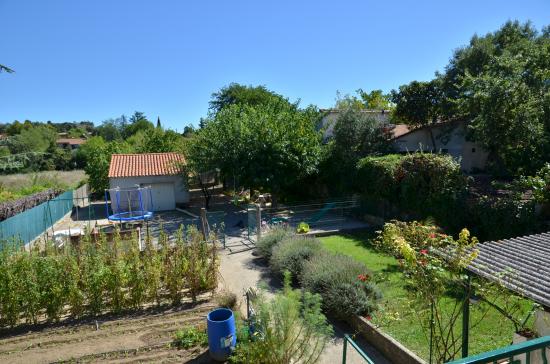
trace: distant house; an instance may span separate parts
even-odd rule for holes
[[[73,150],[78,148],[87,141],[85,140],[87,139],[79,138],[60,138],[56,140],[56,145],[61,148],[69,149]]]
[[[432,124],[422,127],[411,129],[403,124],[397,124],[391,131],[393,146],[397,152],[402,153],[421,151],[438,152],[448,154],[460,160],[461,168],[467,172],[474,172],[478,170],[484,170],[487,162],[488,154],[479,144],[467,138],[467,124],[463,121],[455,121],[451,122],[443,122]]]
[[[320,111],[324,113],[324,117],[322,118],[320,127],[323,131],[323,140],[328,140],[334,136],[334,127],[341,111],[338,109],[321,109]],[[373,118],[378,121],[383,125],[390,123],[390,110],[361,110],[360,112],[365,114]]]
[[[154,211],[174,210],[177,203],[185,203],[189,202],[189,193],[188,188],[182,176],[182,166],[185,162],[183,155],[176,153],[145,153],[143,154],[113,154],[111,159],[109,171],[108,175],[110,188],[124,188],[133,187],[137,185],[141,187],[146,186],[150,186],[152,195]]]

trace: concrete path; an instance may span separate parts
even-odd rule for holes
[[[238,296],[240,304],[240,308],[244,315],[246,311],[246,305],[244,295],[246,290],[251,287],[255,288],[261,287],[266,289],[268,296],[280,288],[280,283],[272,277],[267,266],[263,263],[261,259],[254,256],[253,250],[244,250],[247,246],[241,243],[243,237],[239,237],[238,231],[233,231],[227,239],[227,244],[231,245],[233,253],[226,249],[221,251],[221,258],[220,271],[223,278],[220,285],[222,289],[225,289],[234,293]],[[319,363],[326,364],[334,364],[342,362],[343,339],[344,333],[353,334],[352,329],[343,323],[338,322],[333,324],[335,334],[333,338],[326,348]],[[384,364],[391,363],[372,347],[362,339],[358,339],[358,344],[376,364]],[[353,350],[349,346],[347,364],[363,364],[366,362]],[[242,245],[242,249],[238,249],[238,245]]]

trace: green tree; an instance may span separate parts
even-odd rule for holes
[[[482,37],[473,36],[469,46],[456,52],[445,74],[446,90],[458,90],[452,95],[455,107],[450,111],[471,121],[472,136],[478,141],[491,153],[491,160],[499,172],[512,174],[533,173],[543,165],[550,149],[550,38],[547,27],[540,35],[530,23],[521,24],[517,21],[507,23],[497,31]]]
[[[120,119],[109,119],[102,122],[101,125],[96,128],[97,134],[107,141],[119,140],[122,139],[123,127],[121,123]]]
[[[276,195],[302,178],[316,172],[320,157],[321,149],[321,133],[315,129],[319,118],[319,111],[311,107],[302,111],[291,104],[283,108],[279,103],[264,105],[233,105],[223,108],[214,116],[207,120],[192,139],[188,151],[188,168],[197,173],[219,169],[222,177],[232,180],[238,178],[239,185],[255,189],[267,190]]]
[[[331,188],[333,193],[338,194],[342,194],[350,191],[352,186],[355,181],[356,165],[360,158],[372,155],[379,155],[390,151],[390,146],[388,142],[386,134],[380,122],[360,110],[352,106],[341,110],[335,123],[334,128],[334,137],[325,147],[326,152],[322,167],[320,168],[325,184]]]
[[[359,94],[366,108],[372,110],[390,110],[393,106],[391,100],[391,94],[384,94],[382,90],[378,89],[367,92],[362,89],[358,89],[356,92]]]
[[[216,114],[224,108],[233,105],[246,105],[250,106],[271,105],[275,107],[279,105],[284,108],[291,105],[289,101],[281,95],[269,90],[264,86],[247,86],[235,83],[231,83],[231,84],[212,94],[211,100],[209,104],[211,113]]]
[[[23,128],[19,134],[11,138],[10,147],[11,153],[15,154],[19,153],[38,152],[45,152],[53,145],[55,145],[57,135],[54,129],[45,125],[40,125],[38,126],[31,126],[28,128]]]
[[[396,105],[393,111],[393,117],[399,121],[414,127],[425,126],[437,122],[441,114],[442,95],[436,79],[432,81],[424,82],[414,81],[406,85],[400,86],[398,91],[393,90],[391,98]],[[435,140],[431,129],[429,129],[433,149],[436,147]]]
[[[125,139],[133,135],[134,135],[140,131],[145,131],[149,132],[155,127],[153,123],[149,121],[146,117],[143,112],[136,111],[130,118],[128,124],[122,126],[122,137]]]
[[[350,94],[343,95],[339,92],[337,92],[335,109],[345,110],[351,108],[358,110],[391,110],[393,107],[390,94],[384,94],[382,90],[379,89],[368,92],[361,89],[356,90],[356,95],[348,95]]]
[[[482,144],[488,152],[495,172],[514,175],[532,173],[542,167],[550,150],[550,66],[550,27],[544,27],[540,33],[529,23],[522,24],[516,21],[509,21],[495,32],[480,36],[474,35],[469,44],[456,50],[444,72],[428,82],[414,81],[392,92],[392,100],[396,105],[395,116],[411,125],[425,125],[438,120],[466,120],[469,124],[471,133],[468,137]]]
[[[6,133],[10,136],[14,136],[15,135],[20,134],[23,129],[23,124],[16,120],[14,122],[8,125],[6,129]]]
[[[153,130],[141,131],[132,136],[129,140],[129,143],[132,144],[137,153],[152,153],[173,152],[178,151],[181,146],[182,136],[173,130],[164,130],[161,128],[154,128]]]
[[[190,124],[190,125],[185,126],[182,135],[186,138],[188,138],[193,136],[196,130],[194,126]]]
[[[108,173],[109,167],[112,154],[123,153],[127,153],[131,152],[129,145],[127,143],[115,141],[107,143],[102,137],[92,137],[80,148],[79,152],[86,161],[84,169],[89,178],[89,186],[95,193],[104,191],[109,186]]]

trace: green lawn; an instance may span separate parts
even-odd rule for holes
[[[373,273],[383,294],[382,310],[373,316],[373,323],[380,325],[381,329],[392,336],[408,348],[421,357],[427,359],[429,354],[429,342],[420,326],[418,318],[408,298],[403,275],[395,258],[375,251],[370,244],[371,235],[365,234],[355,235],[338,235],[319,238],[328,250],[345,254],[351,256],[357,260],[363,262]],[[511,344],[514,329],[513,325],[502,317],[496,310],[490,309],[485,317],[477,327],[470,329],[470,355],[483,352]],[[471,316],[471,322],[477,322],[482,315],[481,310],[477,310],[472,305]],[[399,314],[392,319],[387,319],[395,312]]]

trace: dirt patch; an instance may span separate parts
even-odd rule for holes
[[[188,350],[178,350],[171,345],[175,332],[180,329],[204,323],[206,314],[215,307],[213,302],[207,302],[187,309],[173,308],[164,311],[148,312],[128,316],[94,321],[76,322],[54,327],[38,328],[19,335],[6,336],[0,339],[0,362],[19,363],[86,363],[107,362],[111,363],[176,362],[210,362],[205,348],[195,348]]]

